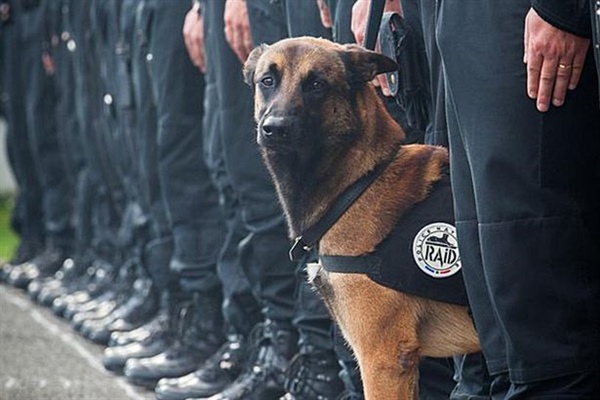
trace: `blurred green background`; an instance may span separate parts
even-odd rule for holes
[[[9,195],[1,195],[0,198],[0,261],[3,262],[9,260],[12,256],[18,244],[18,238],[10,227],[10,218],[11,212],[14,202],[14,198]]]

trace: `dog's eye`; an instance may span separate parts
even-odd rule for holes
[[[270,76],[266,76],[261,79],[260,82],[264,87],[272,87],[274,84],[274,79]]]
[[[311,81],[309,86],[312,91],[320,91],[324,89],[326,85],[322,80],[314,79],[316,80]]]

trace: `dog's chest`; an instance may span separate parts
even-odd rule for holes
[[[327,272],[362,273],[379,284],[406,293],[434,300],[455,304],[466,305],[467,299],[461,272],[461,263],[454,220],[451,189],[448,176],[437,183],[432,192],[427,198],[410,209],[398,222],[394,229],[377,247],[373,253],[357,256],[337,256],[319,255],[320,263]]]

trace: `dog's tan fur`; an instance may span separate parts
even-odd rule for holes
[[[295,237],[319,219],[341,191],[390,156],[404,138],[403,131],[388,113],[369,81],[378,73],[394,68],[392,60],[352,45],[341,46],[323,39],[301,38],[284,40],[272,46],[258,48],[251,55],[245,66],[245,79],[255,86],[255,116],[259,126],[259,142],[264,159],[274,179],[280,199],[286,214],[291,237]],[[479,347],[475,330],[465,307],[442,303],[406,294],[381,286],[362,274],[327,273],[317,264],[309,266],[311,281],[321,294],[357,358],[360,368],[367,400],[416,399],[419,356],[441,357],[478,351]],[[390,232],[399,218],[414,204],[426,198],[432,185],[442,177],[442,168],[449,162],[446,150],[437,146],[407,145],[402,147],[388,167],[320,240],[320,254],[353,256],[371,252]],[[284,150],[271,146],[260,132],[267,118],[274,115],[289,119],[289,142],[283,142]],[[315,79],[324,82],[326,90],[311,92],[310,86]],[[271,87],[261,87],[264,77],[276,76],[276,84]],[[295,168],[306,174],[307,184],[303,186]]]

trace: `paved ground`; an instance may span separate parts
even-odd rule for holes
[[[31,302],[25,293],[0,283],[0,400],[149,400],[154,398],[153,393],[129,384],[125,379],[104,371],[101,361],[103,347],[94,344],[78,336],[65,321],[57,317],[48,310]]]

